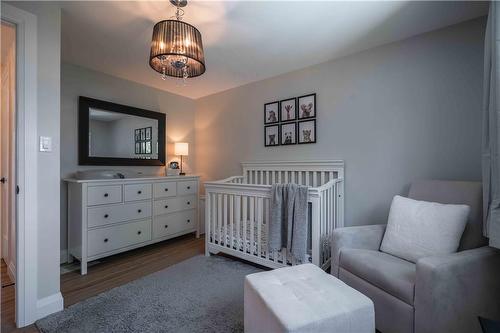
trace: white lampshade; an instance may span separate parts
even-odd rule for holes
[[[177,155],[184,156],[188,156],[189,151],[189,147],[188,143],[184,142],[176,142],[174,145],[174,154]]]

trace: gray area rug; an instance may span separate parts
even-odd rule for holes
[[[226,258],[215,256],[196,256],[173,266],[108,291],[71,306],[61,312],[49,316],[36,322],[36,326],[44,333],[83,332],[197,332],[243,332],[243,293],[244,277],[249,274],[261,271],[259,268]]]

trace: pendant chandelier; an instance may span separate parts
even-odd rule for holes
[[[183,7],[187,6],[187,0],[169,0],[176,8],[175,19],[164,20],[156,23],[153,29],[149,64],[156,72],[160,73],[163,81],[169,76],[183,79],[185,84],[187,78],[199,76],[205,72],[205,64],[201,33],[193,26],[181,20],[184,13]]]

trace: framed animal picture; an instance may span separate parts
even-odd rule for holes
[[[316,143],[316,121],[315,119],[313,120],[309,120],[299,121],[298,124],[298,144]]]
[[[299,97],[298,98],[298,118],[301,119],[312,118],[316,117],[316,93]]]
[[[269,126],[265,126],[265,145],[266,147],[273,146],[279,146],[279,138],[280,140],[279,131],[279,125],[273,125]]]
[[[280,101],[280,118],[281,122],[284,122],[296,120],[297,117],[296,112],[296,98]]]
[[[291,122],[293,123],[289,123],[281,124],[280,134],[281,138],[280,144],[283,145],[292,145],[297,143],[296,122]]]
[[[278,101],[274,102],[268,103],[264,105],[264,123],[266,124],[270,124],[279,122],[279,102]]]

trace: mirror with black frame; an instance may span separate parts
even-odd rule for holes
[[[165,114],[161,113],[113,103],[80,96],[79,103],[79,165],[113,165],[117,166],[126,165],[157,165],[165,165]]]

